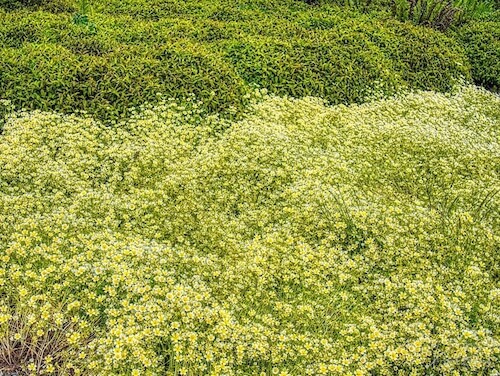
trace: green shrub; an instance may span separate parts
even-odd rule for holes
[[[392,20],[389,20],[384,24],[385,28],[380,28],[375,24],[353,25],[351,29],[361,28],[369,37],[394,63],[394,67],[401,75],[404,80],[412,88],[427,90],[429,89],[442,92],[450,91],[460,80],[470,80],[470,65],[463,49],[455,40],[431,29],[411,25]]]
[[[229,59],[246,82],[264,87],[277,94],[299,97],[306,96],[319,96],[326,99],[332,103],[362,102],[369,93],[369,84],[376,81],[380,82],[385,93],[391,93],[403,83],[392,69],[392,62],[388,59],[371,43],[357,39],[355,34],[346,37],[340,36],[326,43],[303,40],[281,41],[271,38],[248,37],[240,40],[236,40],[223,44],[225,56]]]
[[[325,43],[336,40],[339,35],[354,36],[354,40],[367,40],[379,49],[391,62],[390,68],[396,71],[408,87],[418,89],[429,89],[442,92],[451,90],[457,82],[470,79],[470,66],[462,46],[453,39],[438,31],[393,20],[382,21],[366,14],[348,17],[343,17],[341,13],[327,15],[317,15],[306,18],[300,21],[304,28],[314,31],[314,39],[320,38]]]
[[[322,40],[335,40],[336,36],[348,34],[357,35],[355,39],[366,39],[373,43],[392,63],[392,69],[396,71],[410,88],[423,89],[429,89],[442,92],[451,90],[457,82],[470,79],[470,67],[463,47],[454,39],[434,30],[389,19],[384,21],[365,15],[359,15],[355,17],[342,18],[342,14],[331,14],[333,15],[308,17],[300,22],[304,27],[317,33],[321,30]]]
[[[34,6],[42,4],[45,0],[0,0],[0,7],[8,9],[13,9],[25,6]]]
[[[110,52],[95,39],[76,39],[74,45],[69,48],[52,44],[28,44],[19,49],[7,48],[0,50],[0,90],[5,98],[9,98],[17,107],[34,108],[46,110],[55,109],[65,112],[83,110],[93,113],[102,118],[116,118],[127,113],[129,108],[156,101],[159,93],[174,97],[184,97],[192,93],[205,100],[208,108],[221,111],[238,102],[244,92],[244,84],[228,65],[199,45],[189,42],[173,44],[166,44],[152,48],[145,46],[123,46]]]
[[[372,89],[389,95],[397,88],[430,89],[438,91],[450,91],[461,79],[470,79],[470,69],[463,50],[456,42],[438,32],[394,21],[383,24],[373,21],[362,22],[355,19],[331,23],[329,29],[327,20],[316,19],[314,24],[308,24],[314,31],[313,37],[303,37],[285,41],[275,38],[251,37],[220,43],[225,54],[245,81],[263,86],[278,94],[290,94],[295,96],[314,95],[327,99],[332,103],[361,102]],[[314,25],[319,25],[319,30],[314,29]]]
[[[500,91],[500,22],[475,22],[466,25],[458,30],[455,34],[457,38],[461,41],[472,66],[472,75],[475,82],[490,89]]]
[[[409,21],[416,25],[432,27],[432,28],[443,31],[454,25],[460,24],[468,20],[479,18],[491,13],[495,7],[494,0],[326,0],[327,2],[351,8],[364,13],[377,12],[389,13],[399,20],[404,22]]]
[[[0,0],[0,9],[13,10],[21,8],[42,9],[53,13],[68,12],[74,11],[75,5],[72,0]]]
[[[59,14],[54,14],[46,12],[30,12],[25,10],[12,12],[2,12],[0,9],[0,47],[9,47],[20,48],[26,43],[58,43],[66,35],[70,34],[70,25],[66,16]]]
[[[156,93],[177,97],[192,91],[215,111],[224,111],[232,105],[240,106],[243,94],[248,93],[248,84],[257,84],[280,94],[321,96],[333,103],[361,102],[373,94],[391,94],[401,87],[447,91],[462,77],[469,78],[469,69],[464,51],[453,40],[435,31],[394,21],[389,22],[333,7],[304,7],[308,10],[279,7],[258,3],[262,17],[254,20],[257,10],[239,5],[239,12],[249,19],[241,21],[220,21],[211,16],[221,7],[201,2],[199,11],[188,18],[173,15],[154,22],[127,15],[92,14],[91,21],[96,28],[71,23],[70,14],[54,14],[41,11],[0,11],[0,98],[11,99],[15,106],[63,111],[86,110],[102,118],[115,118],[126,114],[129,107],[156,100]],[[283,9],[283,17],[279,19],[272,13]],[[149,10],[159,4],[144,5]],[[194,7],[194,2],[186,2],[185,6]],[[173,52],[165,55],[161,51]]]
[[[343,35],[347,34],[356,35],[356,39],[367,39],[380,49],[392,63],[392,69],[398,72],[409,87],[419,89],[431,89],[437,91],[449,91],[458,81],[470,79],[470,68],[467,57],[463,48],[456,40],[432,29],[416,26],[391,19],[384,21],[365,15],[342,19],[340,15],[309,18],[302,22],[305,28],[312,30],[321,30],[322,40],[334,40],[337,35]]]

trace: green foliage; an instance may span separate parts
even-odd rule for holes
[[[495,7],[494,0],[335,0],[333,2],[339,5],[350,7],[362,12],[388,12],[401,21],[409,21],[416,25],[426,26],[443,31],[454,25],[458,25],[472,19],[476,19],[492,13]]]
[[[471,20],[480,18],[488,15],[494,12],[495,5],[495,1],[499,0],[455,0],[454,4],[460,9],[457,19],[457,23],[462,23]]]
[[[490,89],[500,91],[500,21],[495,22],[482,21],[484,22],[472,22],[458,29],[454,34],[463,44],[472,66],[472,73],[474,81]]]
[[[313,30],[315,37],[308,37],[306,33],[284,40],[276,36],[270,37],[251,37],[221,42],[222,50],[246,82],[257,84],[268,89],[277,94],[288,94],[296,96],[315,95],[328,100],[332,103],[362,102],[368,93],[375,90],[382,94],[392,94],[397,88],[430,89],[440,91],[450,91],[459,80],[470,78],[468,62],[461,47],[450,38],[434,31],[396,22],[387,22],[383,24],[370,20],[361,20],[353,19],[342,21],[334,18],[315,18],[314,22],[308,21],[307,27]]]
[[[458,16],[460,9],[454,6],[453,2],[450,0],[394,0],[394,15],[401,21],[410,21],[417,25],[428,26],[442,31],[446,30],[454,23]]]
[[[225,56],[229,59],[246,82],[265,87],[275,94],[299,97],[306,96],[319,96],[333,103],[342,103],[361,102],[367,97],[371,83],[379,82],[383,93],[388,94],[393,93],[397,87],[401,87],[403,83],[392,69],[392,61],[388,59],[371,43],[352,34],[350,35],[333,37],[326,42],[317,42],[296,39],[292,42],[280,41],[275,39],[255,37],[231,41],[223,45]]]
[[[458,80],[469,78],[469,68],[464,53],[450,38],[431,30],[397,22],[382,21],[373,17],[326,6],[312,8],[302,3],[237,2],[232,8],[223,2],[144,3],[134,2],[112,2],[108,5],[118,15],[106,14],[100,2],[94,1],[91,21],[87,9],[73,22],[69,21],[70,15],[22,11],[0,12],[0,93],[19,107],[59,110],[65,112],[84,110],[97,114],[101,118],[116,118],[126,114],[128,108],[157,99],[156,92],[176,98],[192,91],[215,111],[224,111],[233,106],[241,109],[242,97],[255,84],[280,94],[321,96],[333,103],[361,102],[368,97],[391,94],[401,87],[449,91]],[[145,10],[158,11],[158,20],[126,14],[140,4]],[[176,3],[178,15],[167,16]],[[173,53],[161,57],[159,52],[173,49]]]
[[[35,9],[43,9],[43,10],[55,13],[74,11],[74,5],[73,0],[0,0],[0,9],[13,10],[22,8]]]
[[[14,9],[19,7],[36,6],[41,4],[46,0],[0,0],[0,7],[8,9]]]
[[[222,111],[235,104],[244,93],[243,83],[228,65],[199,45],[189,42],[166,44],[152,48],[145,46],[123,46],[119,49],[109,48],[104,44],[88,35],[65,47],[55,44],[26,44],[21,48],[5,48],[0,51],[0,85],[3,95],[8,98],[18,107],[47,110],[54,109],[65,112],[72,112],[80,110],[91,112],[102,118],[115,119],[127,114],[130,108],[138,106],[146,102],[156,102],[159,93],[175,97],[186,97],[192,93],[205,100],[209,109]]]
[[[351,31],[361,27],[369,37],[393,62],[394,69],[398,71],[411,88],[428,89],[439,91],[450,91],[459,80],[470,80],[470,65],[461,45],[451,38],[446,36],[439,32],[429,29],[393,21],[387,21],[383,30],[378,29],[372,25],[352,25]]]
[[[90,21],[89,17],[90,7],[88,0],[79,0],[79,7],[78,12],[73,15],[73,21],[76,25],[80,25],[88,28],[91,32],[95,33],[97,32],[96,27],[94,23]]]

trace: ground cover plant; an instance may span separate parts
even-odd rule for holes
[[[50,110],[69,113],[82,109],[102,119],[116,120],[130,114],[129,108],[156,101],[159,93],[165,96],[181,98],[192,92],[212,111],[231,113],[243,110],[247,104],[244,98],[257,85],[274,93],[297,96],[318,95],[333,104],[362,102],[374,95],[391,95],[404,88],[449,91],[454,84],[471,78],[470,62],[462,43],[449,36],[426,27],[416,26],[371,14],[364,14],[328,3],[313,6],[297,0],[271,1],[264,0],[212,1],[102,1],[94,0],[83,6],[68,1],[57,6],[51,1],[37,2],[37,6],[7,8],[0,6],[0,93],[2,99],[9,99],[19,108]]]
[[[483,0],[0,0],[0,376],[55,375],[81,376],[198,375],[345,375],[354,376],[431,375],[469,375],[498,376],[500,372],[500,136],[500,23],[498,2]]]
[[[500,97],[481,89],[465,86],[453,94],[427,92],[408,94],[367,104],[329,107],[322,100],[269,97],[260,91],[240,121],[230,121],[205,112],[194,99],[181,105],[171,101],[147,108],[112,128],[88,117],[41,112],[14,112],[6,122],[0,141],[0,363],[5,370],[35,374],[108,375],[497,375],[500,353],[499,164]]]
[[[472,64],[472,73],[476,82],[496,92],[500,92],[500,19],[498,20],[488,20],[472,23],[463,27],[456,31],[457,39],[462,42]]]

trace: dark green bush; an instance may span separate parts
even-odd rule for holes
[[[99,54],[84,54],[82,50],[77,54],[60,45],[40,44],[28,44],[19,49],[7,48],[0,50],[0,91],[5,98],[9,98],[18,107],[47,110],[54,109],[65,112],[84,110],[106,119],[117,118],[128,113],[129,108],[138,106],[146,102],[155,102],[158,98],[158,93],[174,97],[185,97],[192,93],[205,101],[209,109],[221,111],[238,102],[244,93],[244,84],[228,65],[199,45],[188,42],[180,43],[151,47],[144,46],[122,46],[109,53]]]
[[[68,0],[0,0],[0,9],[12,10],[17,9],[23,8],[36,9],[41,9],[55,13],[66,12],[70,12],[76,10],[75,6],[74,1]]]
[[[357,39],[356,35],[338,36],[335,40],[331,40],[327,43],[302,40],[295,40],[291,43],[269,38],[249,37],[243,40],[237,40],[223,44],[225,56],[229,59],[246,82],[264,87],[279,95],[306,96],[320,96],[334,103],[362,102],[370,93],[368,85],[378,81],[381,85],[381,89],[386,93],[391,93],[402,84],[399,75],[392,70],[392,62],[388,59],[371,43]]]
[[[362,30],[367,34],[371,41],[375,43],[394,64],[394,68],[400,73],[405,82],[412,88],[426,90],[432,90],[444,92],[451,90],[456,83],[461,80],[470,81],[470,65],[463,49],[456,41],[440,32],[427,28],[415,26],[390,20],[384,23],[384,29],[373,23],[361,25],[352,25],[351,30]]]
[[[240,105],[251,84],[267,88],[275,93],[296,96],[321,96],[333,103],[360,102],[372,94],[390,94],[402,87],[448,91],[461,77],[469,79],[469,66],[462,47],[441,33],[429,29],[393,21],[385,21],[339,8],[322,6],[314,7],[298,2],[297,9],[280,1],[278,6],[262,1],[255,3],[236,0],[237,10],[215,16],[224,0],[216,4],[200,1],[173,2],[180,7],[179,12],[192,8],[197,11],[185,18],[171,14],[154,22],[125,13],[141,3],[145,11],[170,6],[155,0],[151,4],[135,0],[130,3],[114,1],[110,6],[117,9],[122,6],[123,14],[115,15],[95,13],[90,16],[96,30],[72,23],[70,14],[54,14],[42,11],[0,11],[0,98],[10,99],[18,107],[64,111],[86,110],[104,118],[116,118],[127,114],[127,109],[157,99],[157,92],[172,98],[194,93],[213,110],[223,111],[234,105]],[[247,19],[235,22],[230,14],[244,14]],[[93,5],[98,9],[103,5],[96,1]],[[282,11],[282,17],[277,17],[278,10]],[[260,11],[262,17],[254,17]]]
[[[355,19],[333,23],[330,28],[324,27],[329,23],[316,21],[314,25],[320,26],[310,38],[295,39],[288,41],[276,38],[253,37],[220,43],[225,55],[233,64],[240,75],[249,83],[254,83],[267,88],[278,94],[290,94],[296,96],[311,95],[320,96],[334,103],[362,101],[370,91],[369,85],[387,95],[402,87],[448,91],[460,80],[470,78],[470,69],[462,48],[451,39],[436,31],[397,22],[361,22]]]
[[[457,30],[455,36],[460,40],[464,47],[472,66],[472,75],[475,82],[491,90],[500,91],[500,22],[475,22],[464,26]]]
[[[25,6],[25,7],[30,6],[36,6],[41,4],[45,1],[43,0],[0,0],[0,7],[8,9],[13,9]]]
[[[392,69],[398,72],[409,87],[419,89],[429,89],[439,91],[449,91],[457,81],[463,79],[470,80],[470,67],[463,47],[452,38],[432,29],[420,27],[390,19],[383,21],[371,18],[365,15],[342,20],[338,15],[312,18],[304,22],[304,26],[312,30],[320,30],[323,39],[327,40],[343,34],[362,35],[357,37],[367,39],[380,49],[392,63]]]
[[[420,27],[394,20],[388,20],[382,21],[365,16],[352,17],[343,20],[337,15],[314,18],[303,24],[309,29],[320,30],[323,40],[334,40],[336,36],[348,34],[357,35],[355,39],[366,39],[373,43],[392,63],[392,69],[397,72],[410,88],[421,89],[429,89],[439,91],[449,91],[458,80],[470,80],[470,67],[463,47],[453,39],[440,32],[428,28]]]
[[[71,27],[66,16],[59,14],[55,14],[44,12],[30,12],[26,11],[4,12],[0,11],[0,47],[12,47],[19,48],[25,43],[57,43],[71,32]]]

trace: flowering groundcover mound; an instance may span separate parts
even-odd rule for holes
[[[107,375],[293,375],[496,374],[500,357],[499,191],[499,151],[500,97],[472,87],[464,87],[452,95],[421,92],[361,105],[328,107],[318,98],[297,99],[262,96],[237,123],[204,113],[196,102],[182,106],[169,101],[143,111],[113,128],[89,118],[37,112],[14,114],[7,120],[0,142],[0,366],[7,370],[36,374]]]

